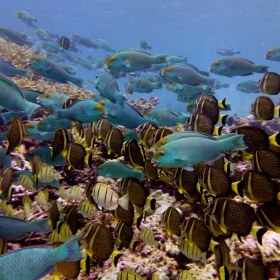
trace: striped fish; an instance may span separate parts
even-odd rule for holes
[[[76,186],[71,187],[70,191],[72,198],[76,201],[81,201],[82,199],[82,191],[80,187],[76,185]]]
[[[80,205],[79,203],[78,209],[85,218],[92,219],[96,217],[96,213],[94,208],[92,204],[88,201],[82,201],[81,203],[80,201]]]
[[[32,201],[29,196],[25,195],[22,200],[24,210],[24,214],[25,218],[28,218],[30,214],[32,205]]]
[[[42,163],[41,166],[39,173],[38,172],[37,177],[41,180],[39,181],[46,182],[50,182],[54,180],[59,180],[60,178],[60,174],[54,170],[51,166],[44,163]]]
[[[27,190],[31,191],[33,194],[36,190],[35,187],[35,183],[33,179],[34,178],[31,178],[25,174],[23,174],[19,176],[18,179],[21,185]]]
[[[49,194],[48,189],[47,189],[40,191],[37,196],[36,199],[36,200],[41,207],[45,210],[48,210],[49,206],[48,208],[48,204]]]
[[[176,279],[177,280],[195,280],[196,278],[191,275],[188,271],[181,271],[178,275]]]
[[[156,247],[156,248],[158,247],[158,243],[155,239],[154,234],[147,228],[142,228],[140,232],[141,236],[146,244],[147,244],[152,247]]]
[[[108,210],[112,210],[116,209],[119,205],[126,210],[128,210],[129,196],[128,194],[124,195],[120,199],[118,194],[111,189],[106,184],[102,183],[98,183],[92,188],[92,192],[91,195],[94,200],[98,206],[102,207]]]
[[[144,278],[143,278],[137,274],[130,270],[124,270],[124,272],[123,270],[119,276],[118,274],[117,280],[144,280]]]
[[[58,192],[60,197],[65,200],[67,197],[65,193],[64,187],[61,185],[59,188]]]
[[[199,261],[201,258],[206,259],[206,252],[202,253],[200,249],[193,243],[189,241],[182,241],[179,247],[180,250],[186,257],[195,261]]]
[[[2,200],[0,203],[0,208],[1,214],[7,216],[11,216],[12,218],[13,214],[13,209],[12,204],[8,204],[8,206],[5,201]]]

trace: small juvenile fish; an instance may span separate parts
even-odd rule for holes
[[[38,279],[45,276],[52,271],[55,267],[55,263],[59,261],[78,261],[83,258],[81,254],[78,241],[78,237],[74,237],[67,242],[56,248],[49,248],[37,246],[31,248],[27,247],[22,249],[12,251],[0,257],[0,278],[4,280],[13,279]],[[11,264],[11,266],[7,266],[7,263]],[[21,266],[17,265],[19,262]]]
[[[65,193],[64,187],[62,185],[59,187],[59,191],[57,192],[59,192],[59,196],[63,199],[65,200],[67,197]]]
[[[25,195],[22,200],[23,205],[24,209],[24,215],[26,219],[29,217],[31,210],[32,205],[32,201],[29,196]]]
[[[176,279],[177,280],[195,280],[197,279],[193,276],[192,275],[190,272],[186,271],[181,271],[178,275]]]
[[[45,190],[43,190],[39,192],[36,199],[37,201],[44,210],[48,209],[49,207],[48,208],[49,193],[47,189]]]
[[[20,183],[25,189],[30,191],[34,193],[36,190],[35,185],[35,181],[27,175],[23,174],[19,176],[18,179]]]
[[[97,183],[92,189],[92,191],[91,195],[97,205],[103,207],[108,210],[112,210],[116,209],[119,205],[123,208],[127,210],[128,208],[129,199],[129,195],[127,194],[119,198],[118,194],[116,193],[109,187],[105,184],[101,183]]]
[[[92,219],[96,216],[96,213],[93,205],[88,201],[84,201],[80,202],[80,203],[78,207],[78,209],[85,218]]]
[[[166,59],[166,60],[169,64],[173,64],[178,63],[187,62],[188,57],[176,56],[168,56]]]
[[[80,201],[82,200],[82,191],[80,187],[78,186],[72,186],[70,190],[71,195],[74,200],[79,202]]]
[[[157,248],[158,247],[158,243],[155,239],[154,234],[147,228],[142,228],[140,232],[141,237],[142,237],[144,242],[150,246],[153,247]]]
[[[55,170],[54,168],[42,162],[40,170],[37,175],[37,178],[41,180],[39,181],[46,182],[52,182],[54,180],[59,180],[60,178],[60,173],[56,171]]]
[[[202,253],[198,246],[197,246],[193,243],[188,240],[186,241],[182,241],[180,244],[179,248],[182,253],[188,258],[194,261],[199,261],[201,258],[206,259],[206,252]]]

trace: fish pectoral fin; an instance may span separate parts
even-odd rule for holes
[[[130,62],[127,58],[127,60],[125,60],[123,64],[128,68],[129,66],[130,68]]]
[[[194,171],[194,168],[192,166],[189,166],[182,168],[187,171]]]
[[[88,113],[84,107],[85,106],[81,106],[82,115],[84,116],[88,116]]]
[[[215,161],[224,156],[225,156],[224,153],[219,153],[213,156],[207,160],[206,159],[205,163],[210,165]]]
[[[187,159],[187,154],[183,154],[183,155],[179,157],[175,157],[175,160],[178,161],[182,161],[186,159]]]
[[[182,79],[182,75],[181,74],[177,74],[176,76],[180,81]]]
[[[44,70],[47,72],[50,72],[52,69],[54,65],[50,64],[51,65],[46,66]]]

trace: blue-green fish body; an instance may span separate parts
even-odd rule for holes
[[[138,135],[135,131],[136,130],[130,130],[126,132],[125,132],[123,136],[123,142],[127,142],[132,140],[136,140],[139,144],[140,140],[140,139]]]
[[[43,31],[47,32],[48,35],[52,38],[53,38],[57,37],[58,39],[58,34],[53,32],[49,30],[44,28],[45,29],[41,28],[41,30],[45,30]]]
[[[127,178],[132,177],[136,178],[140,180],[144,180],[144,175],[142,171],[134,170],[124,164],[123,164],[119,162],[105,162],[97,167],[97,169],[96,169],[98,174],[106,177],[115,178]]]
[[[204,73],[200,72],[197,68],[191,65],[187,64],[175,64],[169,66],[160,72],[160,75],[166,79],[171,82],[182,84],[196,85],[201,83],[209,86],[213,88],[214,88],[217,79],[215,78],[205,76]]]
[[[31,63],[31,68],[40,75],[41,75],[47,78],[52,79],[58,82],[63,83],[67,83],[68,81],[80,87],[82,86],[82,84],[83,80],[75,76],[70,75],[62,66],[48,59],[43,57],[36,56],[31,58],[30,59]]]
[[[221,152],[224,151],[232,151],[243,150],[247,148],[243,140],[243,134],[238,135],[234,134],[230,134],[219,136],[214,138],[205,134],[199,135],[197,132],[197,135],[193,134],[193,135],[183,137],[175,138],[175,140],[168,141],[158,147],[152,159],[157,165],[160,168],[188,168],[192,169],[191,166],[198,163],[216,159],[222,155]],[[164,139],[159,140],[164,142]],[[156,147],[158,144],[156,142]]]
[[[116,125],[122,125],[129,129],[134,129],[140,125],[150,121],[150,120],[146,118],[140,113],[132,106],[126,103],[124,103],[124,107],[123,108],[118,104],[114,104],[110,102],[105,102],[104,105],[106,109],[107,113],[107,114],[106,118],[112,123]],[[152,122],[156,124],[158,123],[154,121],[153,121]]]
[[[46,31],[42,29],[37,29],[36,34],[41,40],[46,41],[52,41],[52,39]]]
[[[0,236],[6,239],[7,240],[14,240],[12,241],[20,240],[27,237],[27,232],[32,232],[49,233],[51,230],[48,224],[49,218],[37,220],[32,222],[27,222],[27,221],[12,217],[0,215]],[[0,279],[2,279],[1,276]]]
[[[139,71],[150,68],[153,64],[158,64],[166,62],[166,55],[160,55],[154,56],[144,52],[130,50],[132,51],[122,51],[115,54],[111,56],[107,59],[106,63],[109,69],[112,69],[124,72],[132,72]]]
[[[92,41],[98,46],[98,48],[102,49],[106,51],[116,52],[116,50],[110,46],[108,42],[102,39],[97,38]]]
[[[41,106],[47,109],[53,110],[54,111],[58,109],[62,109],[63,104],[71,97],[67,95],[62,93],[52,92],[47,92],[37,98],[37,103]]]
[[[180,63],[183,62],[187,62],[188,57],[187,59],[187,57],[177,56],[168,56],[166,59],[166,61],[170,64]]]
[[[24,155],[25,159],[30,162],[33,161],[34,156],[37,155],[40,157],[42,162],[47,164],[51,166],[57,166],[66,164],[66,160],[64,158],[61,154],[58,155],[52,160],[51,148],[44,146],[46,147],[40,147],[32,149],[29,149]],[[1,156],[1,152],[0,154]]]
[[[37,22],[36,18],[30,15],[28,12],[24,11],[19,11],[18,14],[18,16],[27,26],[37,28],[36,22]]]
[[[126,91],[128,94],[132,94],[133,92],[134,91],[140,93],[149,93],[153,91],[154,89],[158,89],[162,88],[162,82],[152,82],[148,79],[140,77],[141,78],[134,78],[131,80],[129,82],[126,87]]]
[[[47,53],[46,58],[48,58],[48,59],[53,61],[57,63],[63,62],[66,60],[59,55],[60,54],[52,53]]]
[[[93,63],[88,59],[84,57],[77,57],[75,61],[84,68],[89,69],[87,70],[92,70],[94,67]]]
[[[40,279],[55,269],[56,263],[62,261],[71,262],[80,261],[83,257],[80,252],[79,244],[77,235],[69,240],[65,243],[56,248],[49,247],[43,246],[33,246],[11,251],[5,254],[0,257],[0,279],[5,280],[9,280],[13,279],[20,280],[33,280]]]
[[[65,65],[64,68],[70,75],[75,75],[77,72],[77,66],[73,64],[67,64],[69,65]]]
[[[197,99],[198,98],[203,95],[199,94],[191,95],[184,95],[178,94],[177,96],[177,100],[181,102],[188,103],[196,101]],[[191,113],[193,112],[191,111],[190,111]]]
[[[280,61],[280,47],[276,47],[271,49],[265,54],[265,58],[269,60],[276,61]]]
[[[37,104],[37,98],[43,95],[44,93],[39,91],[28,89],[22,89],[22,91],[27,101]]]
[[[120,91],[118,85],[116,81],[112,75],[106,72],[99,72],[96,76],[95,80],[93,82],[101,96],[110,100],[111,102],[116,103],[116,102],[121,106],[123,107],[125,102],[126,102],[126,99]]]
[[[167,85],[167,89],[172,91],[180,95],[193,95],[201,93],[207,94],[211,93],[212,95],[214,92],[214,90],[209,86],[201,84],[197,85],[191,85],[185,84],[173,83]]]
[[[9,124],[13,117],[15,117],[22,118],[28,114],[25,112],[19,111],[21,112],[9,112],[1,113],[0,116],[0,125],[4,125]]]
[[[57,117],[52,115],[49,116],[40,120],[37,125],[37,129],[42,132],[53,132],[58,129],[60,128],[64,128],[69,129],[73,127],[70,120],[65,118],[61,119],[57,119]]]
[[[0,148],[0,163],[2,171],[3,171],[7,168],[11,166],[11,159],[10,155],[6,155],[6,149],[2,148]],[[5,138],[6,140],[6,137]]]
[[[224,76],[230,77],[237,76],[246,76],[250,75],[254,73],[266,73],[269,66],[259,65],[261,64],[256,64],[253,62],[244,58],[234,57],[229,57],[227,58],[223,58],[215,61],[210,67],[210,72]]]
[[[144,77],[152,82],[156,82],[163,81],[163,80],[158,73],[149,72],[148,71]]]
[[[29,71],[30,70],[26,69],[17,68],[11,64],[6,61],[2,59],[0,59],[0,73],[8,77],[16,77],[14,76],[19,75],[23,77],[28,77]]]
[[[181,113],[180,112],[180,116],[170,111],[163,109],[159,109],[161,110],[154,110],[147,115],[147,116],[149,119],[150,120],[156,121],[160,126],[167,126],[172,127],[170,126],[175,126],[179,123],[185,123],[188,117],[188,115]]]
[[[42,42],[41,41],[37,41],[35,44],[34,49],[34,55],[38,55],[42,50]]]
[[[32,114],[34,111],[39,109],[41,107],[37,104],[32,103],[28,101],[27,101],[21,89],[12,81],[3,75],[0,74],[0,105],[4,107],[9,111],[18,112],[23,111],[21,112],[26,112],[28,118],[30,118]]]
[[[102,118],[105,112],[105,109],[102,104],[98,103],[91,99],[87,99],[89,100],[81,100],[74,103],[65,109],[56,110],[55,112],[57,119],[60,119],[67,118],[73,121],[76,121],[84,123],[90,123]]]
[[[217,81],[215,85],[215,89],[228,88],[229,88],[230,85],[225,83],[223,83],[219,81]]]
[[[32,137],[32,139],[39,141],[48,140],[52,140],[54,136],[54,132],[42,132],[40,129],[39,131],[37,126],[39,122],[40,121],[32,121],[34,122],[29,122],[29,123],[25,125],[28,136]]]
[[[20,34],[13,30],[7,28],[1,27],[0,28],[0,37],[2,37],[7,41],[11,43],[14,43],[20,46],[24,46],[26,45],[31,47],[33,43],[27,40]]]
[[[93,64],[94,68],[101,69],[104,67],[104,59],[99,58],[95,58],[93,61]]]
[[[60,53],[61,49],[60,49],[59,45],[58,45],[55,43],[51,41],[45,41],[42,46],[43,49],[48,52],[56,53]]]
[[[75,59],[69,51],[63,49],[62,51],[61,49],[60,55],[65,59],[69,61],[74,63],[75,61]]]
[[[246,93],[260,93],[260,90],[256,87],[258,83],[257,81],[247,80],[242,82],[241,82],[236,86],[236,90]]]
[[[221,47],[216,49],[216,53],[223,56],[233,56],[235,54],[240,54],[240,51],[232,48],[225,47]]]
[[[81,35],[77,34],[72,34],[71,36],[72,40],[78,44],[82,45],[89,48],[93,48],[97,49],[98,48],[97,46],[94,42],[87,38]]]
[[[6,131],[4,132],[0,132],[0,140],[1,142],[6,140],[7,138],[7,133],[9,132]]]

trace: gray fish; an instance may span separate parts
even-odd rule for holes
[[[235,54],[240,54],[240,51],[232,48],[225,47],[221,47],[216,49],[216,53],[221,55],[224,56],[231,56]]]
[[[0,59],[0,73],[4,74],[5,76],[12,77],[16,77],[14,76],[18,75],[25,77],[28,77],[29,71],[28,69],[23,69],[17,68],[11,64],[6,61],[2,59]]]
[[[237,84],[236,89],[239,91],[246,93],[260,93],[260,91],[261,90],[257,89],[258,82],[250,80],[245,80],[247,81],[239,82],[241,83]]]
[[[1,27],[0,28],[0,37],[2,37],[7,41],[11,43],[14,43],[20,46],[24,46],[26,45],[30,47],[31,47],[33,43],[27,40],[20,34],[13,30],[7,28]]]

